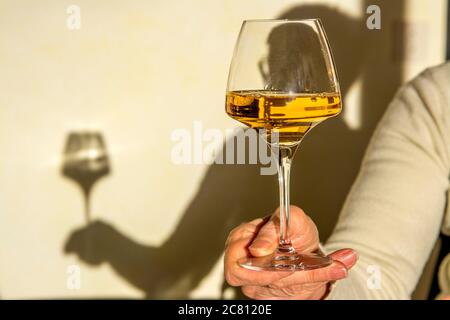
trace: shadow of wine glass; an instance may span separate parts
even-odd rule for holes
[[[86,223],[90,223],[90,198],[92,189],[95,183],[101,178],[109,174],[111,170],[105,143],[102,134],[97,132],[72,132],[68,134],[63,157],[62,175],[74,181],[80,187],[84,197],[85,209],[85,215]]]
[[[116,273],[125,279],[132,285],[145,293],[145,297],[151,299],[186,298],[212,268],[221,256],[227,235],[231,229],[250,213],[255,217],[275,209],[278,197],[277,192],[276,176],[260,175],[260,165],[241,165],[235,164],[225,165],[213,163],[210,167],[200,188],[183,215],[171,237],[159,247],[140,244],[107,222],[98,220],[72,232],[64,245],[64,253],[75,254],[85,263],[94,266],[107,262]],[[216,156],[222,159],[226,151],[225,144],[223,150]],[[86,250],[86,243],[90,244],[90,250]]]

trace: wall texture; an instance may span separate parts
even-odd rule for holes
[[[224,129],[239,126],[224,114],[224,93],[231,54],[242,20],[253,18],[293,18],[322,16],[334,51],[345,97],[345,112],[341,118],[322,125],[306,139],[296,160],[293,179],[293,202],[304,207],[317,222],[324,239],[330,234],[342,202],[358,169],[359,161],[371,132],[397,87],[425,67],[441,62],[444,58],[446,0],[434,0],[432,5],[419,0],[370,1],[380,5],[382,10],[382,30],[368,31],[365,27],[365,0],[340,1],[239,0],[141,1],[137,0],[15,1],[1,0],[0,9],[0,298],[103,297],[219,297],[222,291],[221,252],[227,232],[239,222],[270,213],[276,207],[277,193],[274,177],[259,177],[257,166],[177,165],[171,161],[172,131],[181,128],[192,130],[194,121],[200,120],[204,128]],[[69,132],[98,131],[105,141],[111,172],[95,184],[91,196],[92,224],[86,225],[82,193],[78,185],[62,175],[65,147]],[[70,5],[79,6],[81,15],[81,28],[72,30],[66,26],[73,12],[66,12]],[[81,280],[79,289],[73,281],[78,274]]]

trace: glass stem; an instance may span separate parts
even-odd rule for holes
[[[280,228],[280,236],[278,250],[279,253],[295,253],[295,250],[292,245],[289,235],[290,213],[290,173],[291,161],[295,151],[295,147],[294,149],[286,147],[280,147],[278,150],[278,174],[279,186],[280,206],[279,210]]]
[[[90,206],[90,202],[91,186],[86,186],[88,187],[83,187],[84,202],[85,208],[85,218],[87,226],[89,224],[91,219],[90,218],[91,213]]]

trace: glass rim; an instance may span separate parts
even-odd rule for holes
[[[321,22],[321,19],[319,18],[308,18],[304,19],[247,19],[243,20],[243,23],[245,23],[252,22],[250,23],[257,22],[272,22],[276,23],[287,22]]]

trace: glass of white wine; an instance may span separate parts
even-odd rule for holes
[[[278,159],[278,167],[280,206],[279,214],[280,226],[280,235],[278,248],[273,254],[265,257],[252,257],[241,260],[240,265],[251,270],[310,270],[328,266],[332,262],[330,258],[314,253],[303,254],[296,252],[289,237],[290,204],[289,197],[289,183],[291,162],[298,146],[306,134],[315,126],[321,122],[340,113],[342,107],[340,91],[335,67],[330,47],[320,19],[307,20],[246,20],[243,24],[236,45],[230,68],[226,96],[226,111],[228,115],[246,125],[259,131],[263,136]]]

